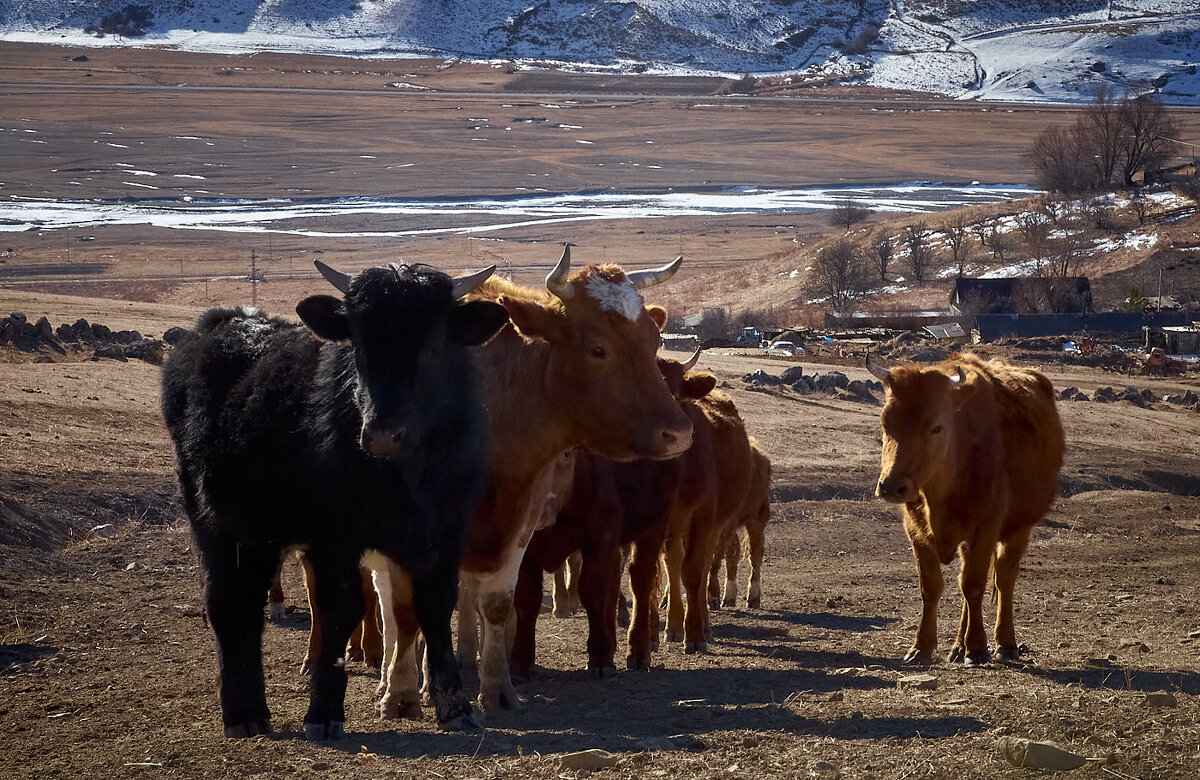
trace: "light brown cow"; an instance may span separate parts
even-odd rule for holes
[[[868,361],[868,368],[885,383],[886,401],[881,417],[883,432],[882,467],[876,493],[881,499],[904,506],[904,524],[914,550],[923,603],[916,641],[904,658],[906,663],[931,663],[937,646],[936,612],[944,588],[941,565],[949,563],[957,552],[961,559],[962,616],[948,660],[977,665],[990,661],[982,614],[982,601],[990,569],[998,602],[994,641],[1002,660],[1019,657],[1013,622],[1013,594],[1020,563],[1034,526],[1053,504],[1065,441],[1051,384],[1042,374],[994,360],[986,362],[968,353],[932,366],[903,366],[888,370]]]
[[[741,518],[725,529],[714,555],[708,582],[709,604],[711,608],[736,606],[738,565],[743,551],[738,531],[745,533],[746,554],[751,570],[747,590],[747,608],[761,608],[761,572],[765,540],[765,529],[770,517],[770,489],[771,467],[769,459],[761,450],[756,440],[751,437],[750,441],[754,465],[750,481],[749,493]],[[722,600],[719,576],[721,561],[725,561],[726,575],[724,596]]]
[[[674,457],[691,446],[692,425],[674,400],[657,368],[656,353],[667,312],[660,307],[645,306],[638,289],[667,280],[678,269],[682,257],[659,269],[626,273],[617,265],[588,266],[571,275],[569,246],[546,281],[546,290],[536,291],[493,279],[480,288],[475,297],[500,302],[508,311],[512,322],[477,352],[478,372],[490,422],[489,477],[471,530],[462,566],[463,589],[469,603],[459,602],[460,620],[475,613],[483,618],[483,638],[479,666],[481,707],[486,711],[521,707],[510,680],[504,627],[511,611],[515,584],[524,551],[541,517],[549,486],[548,468],[560,454],[579,445],[616,460]],[[412,701],[414,693],[404,681],[389,687],[383,703]],[[398,640],[403,648],[412,641],[402,633]],[[460,626],[460,638],[471,633]]]

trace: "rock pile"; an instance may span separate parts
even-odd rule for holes
[[[1161,398],[1152,390],[1148,388],[1139,389],[1131,386],[1119,391],[1111,387],[1099,387],[1090,399],[1087,394],[1075,387],[1065,388],[1058,393],[1058,401],[1092,401],[1100,403],[1114,403],[1120,401],[1125,401],[1142,408],[1151,408],[1153,404],[1161,402],[1179,406],[1196,411],[1200,411],[1200,397],[1192,389],[1180,394],[1171,394]]]
[[[743,376],[743,381],[754,387],[765,387],[788,386],[797,394],[806,395],[819,392],[861,402],[878,404],[879,400],[874,394],[883,392],[883,384],[875,381],[851,380],[844,374],[836,370],[825,374],[804,375],[802,367],[796,366],[785,370],[781,376],[776,376],[761,369]]]
[[[160,366],[163,360],[163,344],[160,340],[145,337],[137,331],[124,330],[114,331],[100,323],[89,323],[82,317],[73,324],[62,324],[55,330],[45,316],[31,324],[24,313],[14,312],[0,319],[0,346],[10,345],[22,351],[35,352],[45,349],[66,355],[68,348],[77,351],[91,349],[93,359],[110,358],[125,361],[133,357]]]

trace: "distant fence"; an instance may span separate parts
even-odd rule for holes
[[[1156,328],[1171,326],[1187,326],[1198,317],[1196,312],[1106,312],[1087,314],[1006,314],[978,315],[976,319],[981,340],[985,342],[1010,337],[1017,338],[1071,335],[1086,331],[1093,332],[1138,333],[1145,326]]]
[[[826,329],[878,328],[892,330],[919,330],[925,326],[955,323],[963,324],[964,328],[968,325],[969,318],[962,315],[944,314],[855,315],[844,316],[827,312],[824,318]]]

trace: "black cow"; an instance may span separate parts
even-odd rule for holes
[[[418,620],[428,642],[433,696],[438,722],[444,729],[473,725],[451,645],[450,617],[455,604],[463,537],[486,473],[486,421],[475,388],[468,346],[485,342],[508,320],[504,307],[490,301],[458,302],[493,270],[455,280],[427,266],[373,267],[352,278],[318,263],[318,268],[345,296],[309,296],[296,307],[304,326],[242,308],[216,308],[200,316],[195,333],[179,345],[162,371],[162,411],[176,448],[179,479],[202,567],[207,612],[217,639],[225,736],[250,737],[270,730],[262,661],[263,603],[284,548],[303,547],[319,582],[317,620],[326,642],[312,665],[310,705],[304,721],[308,739],[332,739],[342,735],[347,677],[341,658],[350,634],[364,613],[358,565],[365,550],[376,549],[411,572]]]

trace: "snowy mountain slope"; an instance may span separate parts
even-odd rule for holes
[[[551,61],[585,69],[660,72],[790,74],[820,78],[833,74],[851,82],[979,99],[1068,102],[1088,99],[1096,84],[1108,83],[1119,88],[1157,83],[1167,103],[1200,104],[1200,0],[848,0],[339,0],[0,0],[0,40],[56,42],[78,45],[157,45],[205,51],[277,50],[361,56],[451,56],[488,60]]]

